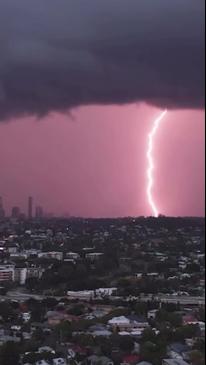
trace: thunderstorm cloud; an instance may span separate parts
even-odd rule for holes
[[[53,111],[65,112],[74,107],[91,104],[118,104],[143,101],[152,104],[174,108],[203,108],[204,101],[204,0],[12,0],[0,0],[0,120],[5,120],[26,115],[44,115]]]

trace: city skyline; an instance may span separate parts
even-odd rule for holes
[[[102,217],[151,215],[151,211],[147,201],[146,190],[146,158],[147,136],[151,128],[153,119],[159,114],[159,110],[146,106],[129,106],[88,107],[82,108],[74,113],[75,121],[61,115],[50,118],[46,118],[40,122],[27,118],[14,123],[0,124],[0,163],[1,167],[0,194],[4,197],[6,210],[10,210],[13,205],[21,206],[23,210],[27,212],[26,196],[33,195],[37,203],[44,206],[46,211],[59,215],[67,212],[73,216],[81,216]],[[169,111],[167,118],[157,136],[157,141],[154,152],[157,159],[155,178],[154,197],[160,207],[160,213],[167,215],[198,216],[204,216],[204,111]],[[11,151],[10,144],[14,146]]]
[[[6,210],[5,208],[5,204],[4,197],[0,195],[0,218],[4,218],[8,217],[16,219],[23,218],[33,219],[34,218],[43,218],[44,216],[44,211],[42,206],[40,205],[35,205],[35,201],[31,195],[27,199],[27,209],[22,209],[22,206],[12,205],[10,210]],[[48,213],[46,214],[45,212],[45,217],[46,217]]]

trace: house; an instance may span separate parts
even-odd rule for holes
[[[43,353],[47,352],[50,353],[55,354],[55,352],[51,347],[47,346],[42,346],[44,347],[39,347],[38,351],[39,353]]]
[[[69,291],[67,292],[67,296],[71,299],[85,300],[89,300],[96,297],[102,298],[106,296],[111,296],[116,293],[117,289],[118,288],[98,288],[100,289],[93,290],[75,291]]]
[[[108,324],[113,330],[119,328],[121,332],[122,331],[125,330],[129,328],[130,328],[130,320],[124,316],[119,316],[121,317],[115,317],[108,321]]]
[[[85,317],[83,318],[90,320],[97,318],[101,318],[108,314],[109,312],[106,311],[100,308],[98,309],[99,308],[95,309],[94,308],[93,312],[85,314]]]
[[[134,354],[139,355],[140,353],[140,349],[141,347],[139,343],[135,342],[134,344],[134,348],[132,352],[132,354]]]
[[[90,260],[91,261],[96,261],[100,259],[104,254],[105,253],[94,252],[92,253],[87,253],[86,255],[86,259]]]
[[[80,256],[78,253],[72,252],[68,252],[67,254],[66,252],[66,257],[69,259],[77,260],[81,257]]]
[[[30,267],[28,268],[27,269],[27,278],[36,278],[40,279],[42,277],[44,270],[43,268],[35,267]]]
[[[16,254],[18,250],[18,245],[16,244],[11,244],[13,243],[9,244],[7,247],[7,250],[9,254]]]
[[[105,356],[101,356],[93,355],[87,358],[88,362],[89,365],[114,365],[113,361]]]
[[[64,260],[63,259],[63,252],[60,252],[52,251],[50,252],[42,252],[38,254],[39,259],[40,258],[53,259],[60,261]]]
[[[69,299],[87,300],[89,301],[92,297],[93,299],[94,293],[94,291],[92,290],[85,290],[83,291],[69,291],[68,290],[67,295]]]
[[[122,365],[136,365],[139,360],[140,360],[140,356],[138,355],[126,355],[128,356],[124,356],[122,360]]]
[[[167,351],[168,356],[172,358],[173,359],[180,359],[180,360],[184,358],[184,352],[185,354],[188,350],[189,352],[189,347],[185,344],[180,343],[178,342],[179,343],[174,343],[168,346]]]
[[[186,325],[198,325],[199,323],[197,319],[196,319],[194,315],[190,314],[186,314],[188,315],[183,316],[183,324]]]
[[[21,326],[17,325],[13,325],[12,327],[11,325],[11,330],[15,332],[20,332],[21,330]]]
[[[136,329],[138,330],[147,328],[149,325],[147,320],[141,317],[140,317],[132,315],[125,317],[126,316],[115,317],[108,321],[108,325],[114,330],[119,328],[120,332],[128,331],[132,331]]]
[[[117,308],[112,305],[96,304],[91,306],[90,305],[90,309],[91,309],[96,312],[96,311],[102,313],[104,315],[106,315],[113,311],[113,310]],[[120,309],[123,307],[119,307]]]
[[[14,281],[19,283],[20,285],[24,285],[26,281],[27,275],[27,269],[26,267],[22,268],[18,268],[16,267],[14,271]]]
[[[127,316],[127,317],[130,321],[132,328],[147,328],[149,326],[148,322],[146,318],[134,315],[129,315],[131,316]]]
[[[181,359],[164,359],[162,363],[162,365],[189,365],[188,363]]]
[[[22,315],[22,320],[25,322],[29,322],[31,318],[31,313],[29,312],[23,312]]]
[[[47,316],[48,325],[53,326],[57,325],[63,321],[67,321],[71,322],[78,321],[79,319],[79,318],[73,315],[70,315],[64,312],[52,311],[48,311],[46,316]]]
[[[32,338],[32,334],[28,332],[22,332],[22,336],[24,340],[30,340]]]
[[[69,345],[68,352],[68,359],[74,359],[77,354],[81,356],[85,356],[84,357],[88,355],[88,350],[85,348],[78,345],[76,345],[72,344],[74,345]]]
[[[198,324],[199,326],[200,331],[202,336],[205,336],[205,322],[200,321]]]
[[[95,295],[100,296],[111,296],[115,294],[116,294],[117,290],[117,288],[100,288],[96,290],[95,291]]]
[[[94,337],[100,337],[98,336],[106,337],[110,337],[112,334],[112,332],[106,329],[98,329],[100,330],[95,330],[92,332],[88,332]]]
[[[158,311],[157,309],[153,310],[148,311],[147,316],[148,319],[156,319],[156,318]]]
[[[135,278],[137,279],[141,279],[143,277],[143,273],[135,273]]]
[[[112,332],[108,330],[106,326],[102,324],[96,324],[94,325],[89,327],[88,333],[92,335],[94,337],[101,336],[106,337],[110,337],[112,334]]]
[[[0,265],[0,282],[8,281],[9,282],[14,281],[14,278],[15,266],[10,264],[5,264],[7,265]]]
[[[0,346],[4,344],[4,343],[11,342],[19,343],[21,341],[20,337],[5,335],[1,336],[0,337]]]
[[[36,330],[41,328],[43,331],[46,327],[44,323],[37,322],[33,322],[31,325],[31,330],[32,332],[36,331]]]
[[[65,359],[61,358],[56,358],[54,359],[53,360],[53,365],[66,365],[66,363]]]

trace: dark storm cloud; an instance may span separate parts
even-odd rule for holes
[[[0,119],[4,120],[14,117],[30,114],[43,115],[51,111],[65,111],[79,105],[94,104],[107,104],[145,101],[152,104],[177,108],[191,107],[196,108],[203,108],[204,98],[203,82],[204,74],[204,0],[198,0],[17,0],[0,0]]]

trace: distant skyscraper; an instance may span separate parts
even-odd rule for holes
[[[19,219],[21,215],[21,212],[19,207],[16,206],[12,208],[11,217],[15,219]]]
[[[30,196],[28,199],[28,218],[31,219],[32,219],[33,215],[33,198]]]
[[[43,208],[41,206],[37,206],[36,209],[36,218],[39,218],[37,219],[42,218],[43,218]]]
[[[3,200],[1,196],[0,198],[0,219],[4,218],[5,216],[5,211],[3,207]]]

